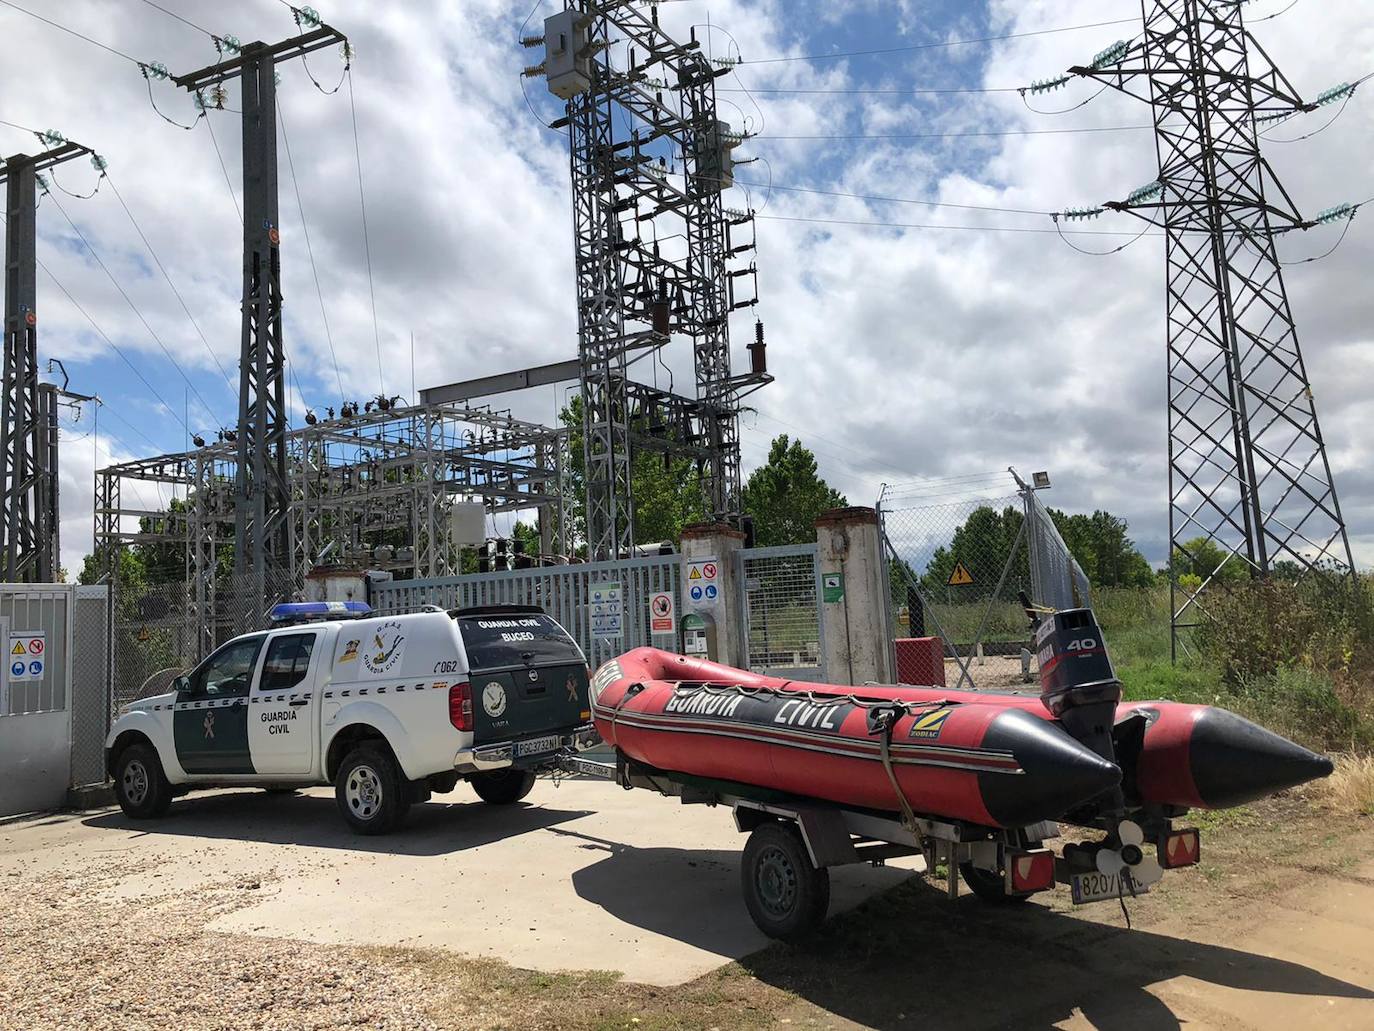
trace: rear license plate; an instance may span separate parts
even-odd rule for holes
[[[546,736],[517,742],[516,747],[516,755],[522,757],[541,754],[555,751],[559,746],[559,736]]]
[[[1095,871],[1075,874],[1071,878],[1072,902],[1077,905],[1106,900],[1143,894],[1149,892],[1149,886],[1137,881],[1126,872],[1116,875],[1110,875]],[[1130,883],[1126,883],[1126,878],[1131,878]]]

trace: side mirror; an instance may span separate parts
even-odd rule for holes
[[[173,685],[178,694],[183,694],[190,691],[190,682],[189,677],[185,675],[181,675],[174,680]]]

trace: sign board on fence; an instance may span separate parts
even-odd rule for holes
[[[623,603],[620,582],[592,582],[589,587],[591,608],[591,627],[593,636],[597,638],[620,638],[623,632]]]
[[[654,592],[650,598],[650,627],[652,635],[674,636],[676,631],[675,604],[674,595],[670,592]]]
[[[44,679],[47,660],[46,651],[46,632],[42,630],[34,631],[12,631],[8,636],[8,679],[11,683],[20,682],[39,682]]]
[[[972,585],[975,579],[961,561],[956,561],[956,564],[947,581],[947,586],[961,586]]]
[[[843,573],[839,572],[822,573],[823,603],[837,603],[843,600],[844,594]]]
[[[709,557],[689,561],[684,584],[688,602],[697,607],[712,606],[719,601],[720,590],[719,563],[718,558]]]

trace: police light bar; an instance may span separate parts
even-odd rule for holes
[[[366,603],[357,601],[314,601],[282,603],[273,606],[268,615],[271,622],[303,622],[315,620],[347,618],[360,618],[370,615],[372,610]]]

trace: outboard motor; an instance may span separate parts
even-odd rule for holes
[[[1073,737],[1107,760],[1116,762],[1112,733],[1117,707],[1122,697],[1122,686],[1115,674],[1100,631],[1091,608],[1064,609],[1041,616],[1036,627],[1035,640],[1038,661],[1042,703]]]

